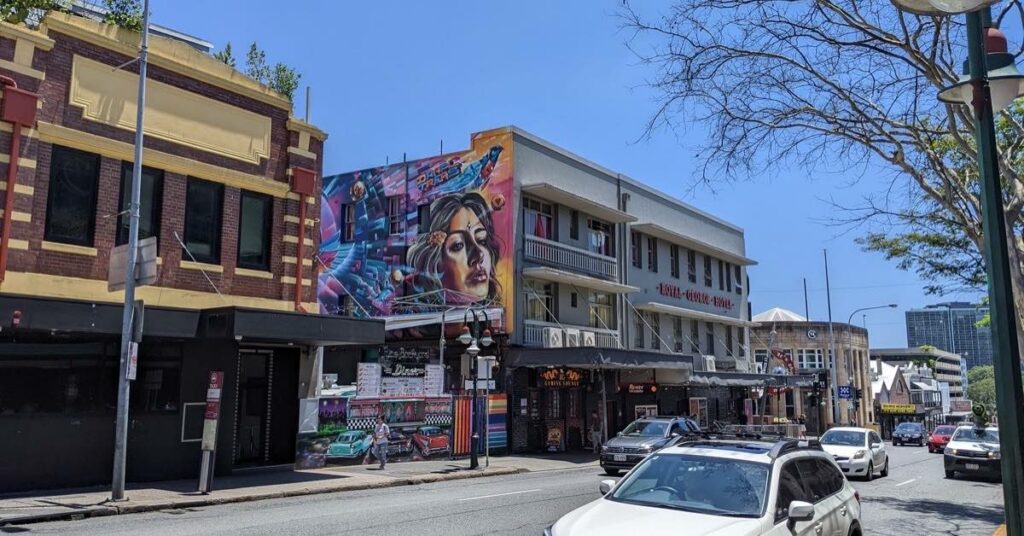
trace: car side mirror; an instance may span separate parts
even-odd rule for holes
[[[619,437],[623,436],[623,431],[622,433],[621,431],[617,433],[618,438]]]
[[[680,437],[683,434],[679,433],[681,432],[675,431],[671,433],[671,437],[676,438],[676,437]]]
[[[791,522],[798,522],[809,521],[813,519],[815,512],[814,507],[812,504],[802,501],[797,501],[795,500],[790,503],[788,510],[788,517]]]
[[[871,447],[872,449],[877,448],[879,448],[883,445],[880,443],[871,443]]]
[[[602,495],[608,494],[615,485],[617,481],[608,479],[606,480],[602,480],[599,485],[599,490]]]

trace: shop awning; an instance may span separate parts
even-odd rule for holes
[[[510,348],[508,366],[513,367],[556,367],[560,366],[580,368],[609,370],[616,369],[672,369],[693,371],[692,357],[683,355],[620,349],[585,347],[572,347],[570,348]]]
[[[757,262],[744,256],[720,248],[688,236],[683,235],[654,223],[637,223],[630,226],[631,230],[636,231],[696,250],[710,254],[716,257],[736,264],[748,266],[756,265]]]
[[[754,327],[760,324],[727,316],[703,312],[681,307],[655,302],[648,303],[639,304],[633,305],[637,310],[653,312],[670,315],[696,319],[710,322],[743,327]]]
[[[814,384],[814,375],[776,375],[751,373],[716,371],[712,372],[705,371],[694,372],[688,384],[692,385],[738,387],[758,387],[771,386],[808,387]]]
[[[108,335],[120,336],[122,331],[123,305],[119,304],[66,299],[10,295],[1,295],[0,300],[0,319],[5,323],[3,331],[7,333],[26,333]],[[144,313],[143,336],[177,338],[194,338],[197,334],[200,311],[157,307],[146,307]],[[17,310],[20,318],[19,325],[13,330],[8,327]]]
[[[641,288],[615,282],[548,267],[527,267],[523,271],[523,275],[531,278],[574,285],[610,293],[622,294],[638,292]]]
[[[202,336],[210,338],[232,338],[237,341],[245,342],[287,343],[317,346],[375,345],[384,344],[384,323],[378,319],[364,319],[339,316],[264,310],[235,307],[202,310]]]
[[[441,324],[443,320],[446,325],[461,324],[466,320],[468,308],[452,308],[445,311],[407,314],[383,317],[385,324],[385,331],[389,331],[406,329],[429,325]],[[503,309],[499,307],[490,308],[476,309],[478,316],[482,310],[494,327],[503,327]],[[473,317],[470,312],[469,317]]]
[[[522,186],[522,193],[532,195],[583,211],[600,219],[617,224],[637,221],[636,217],[627,213],[607,206],[572,192],[559,188],[548,183],[536,183]]]

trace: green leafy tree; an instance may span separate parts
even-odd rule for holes
[[[25,23],[31,26],[35,26],[42,17],[48,12],[53,10],[68,11],[70,0],[0,0],[0,19],[13,24],[20,24]]]
[[[265,52],[258,48],[257,44],[254,41],[251,45],[246,58],[246,74],[250,77],[266,85],[269,79],[271,71],[267,63]]]
[[[104,22],[134,31],[141,31],[143,22],[143,7],[140,0],[104,0],[106,11],[104,18]]]
[[[292,68],[282,63],[277,63],[272,66],[267,62],[265,53],[254,41],[251,45],[246,57],[246,74],[255,80],[292,100],[295,91],[298,87],[301,76]]]
[[[968,380],[967,397],[976,404],[981,404],[992,410],[996,405],[995,378],[993,366],[976,366],[968,371]]]
[[[224,49],[214,54],[214,57],[220,61],[233,68],[237,67],[236,66],[236,60],[233,55],[231,44],[229,41],[225,46]]]
[[[289,100],[293,99],[294,93],[299,86],[301,75],[297,73],[294,69],[282,63],[276,63],[273,68],[271,77],[269,81],[268,86],[283,95],[287,96]]]

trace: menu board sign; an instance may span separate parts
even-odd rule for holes
[[[357,396],[362,397],[377,397],[381,396],[381,366],[376,363],[359,363],[357,366]]]
[[[411,396],[422,396],[424,388],[424,379],[421,377],[389,377],[381,378],[380,383],[379,396],[384,397]]]
[[[426,365],[423,388],[423,392],[424,396],[439,396],[443,393],[444,381],[443,377],[444,373],[442,365]]]

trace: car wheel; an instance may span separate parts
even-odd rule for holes
[[[955,472],[953,471],[947,471],[949,470],[945,471],[945,478],[948,479],[954,479],[955,475]]]
[[[868,469],[866,474],[865,479],[867,482],[871,482],[874,478],[874,468],[873,463],[869,463]]]
[[[922,440],[918,442],[918,446],[925,446],[925,444],[923,440]]]
[[[900,443],[896,441],[893,441],[893,445],[894,447],[896,446],[900,446]]]
[[[884,465],[883,468],[880,473],[881,477],[887,477],[889,473],[889,461],[887,457],[886,457],[884,461]]]
[[[618,476],[620,472],[618,469],[606,468],[605,467],[604,471],[606,475],[611,476]]]

